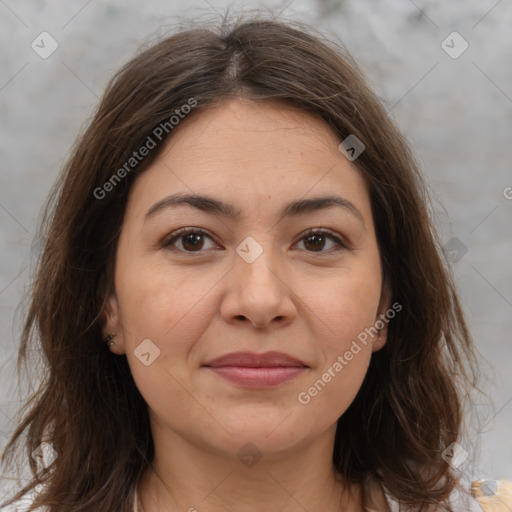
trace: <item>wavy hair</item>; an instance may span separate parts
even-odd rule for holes
[[[147,405],[135,385],[125,356],[113,355],[102,341],[102,313],[113,284],[116,247],[130,190],[135,178],[151,165],[174,130],[167,131],[154,149],[100,199],[98,191],[164,121],[193,97],[198,103],[182,124],[211,106],[242,96],[258,102],[277,100],[321,118],[342,142],[351,133],[363,142],[366,149],[353,163],[368,183],[385,284],[391,299],[404,307],[389,325],[387,344],[373,355],[366,377],[354,401],[338,421],[332,461],[336,469],[347,479],[369,489],[369,481],[378,481],[396,501],[422,510],[445,504],[458,479],[440,455],[446,447],[460,439],[463,424],[464,396],[476,383],[476,352],[431,218],[429,192],[407,142],[345,47],[301,22],[254,16],[208,25],[186,27],[151,44],[123,66],[111,80],[91,120],[79,136],[46,205],[40,231],[45,244],[34,275],[18,356],[18,375],[32,352],[40,352],[43,369],[40,387],[26,400],[18,425],[2,455],[2,464],[12,464],[15,452],[24,447],[33,476],[11,501],[43,483],[34,506],[46,506],[50,512],[87,511],[131,512],[136,483],[154,457]],[[44,441],[51,442],[59,457],[43,471],[29,455]]]

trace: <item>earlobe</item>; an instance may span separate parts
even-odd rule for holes
[[[373,340],[372,347],[372,352],[376,352],[384,347],[385,344],[387,340],[387,325],[378,331],[378,333]]]
[[[388,326],[389,319],[388,316],[388,312],[390,308],[390,301],[385,298],[379,306],[378,314],[375,320],[374,326],[378,332],[373,339],[372,348],[372,352],[375,352],[381,349],[385,344],[387,340]]]

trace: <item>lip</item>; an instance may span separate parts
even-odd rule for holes
[[[242,386],[255,388],[276,386],[292,379],[310,367],[301,361],[287,354],[273,351],[260,354],[249,352],[240,352],[230,353],[205,363],[203,366],[211,370],[219,376],[229,381]]]
[[[231,366],[253,368],[266,368],[289,367],[308,367],[305,363],[285,353],[273,351],[267,352],[261,354],[245,351],[247,352],[237,352],[229,353],[218,358],[206,362],[203,366],[207,366],[217,368]]]

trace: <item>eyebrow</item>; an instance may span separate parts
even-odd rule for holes
[[[166,197],[156,203],[149,209],[145,215],[144,222],[157,213],[169,208],[187,205],[207,213],[216,214],[232,219],[238,219],[242,212],[232,204],[228,203],[206,196],[194,194],[182,194],[178,193]],[[326,196],[307,199],[301,199],[287,204],[281,211],[279,215],[279,220],[290,217],[293,217],[323,210],[334,207],[340,207],[353,214],[365,226],[364,218],[354,204],[347,199],[340,196]]]

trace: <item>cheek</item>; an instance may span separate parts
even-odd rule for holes
[[[311,378],[301,389],[297,397],[298,402],[305,408],[304,412],[316,418],[322,423],[328,424],[337,420],[351,404],[360,388],[367,372],[372,353],[372,336],[368,334],[376,321],[381,291],[380,267],[367,266],[360,266],[360,271],[351,270],[346,272],[340,272],[331,279],[326,281],[320,292],[309,296],[307,304],[314,312],[317,319],[318,335],[315,340],[316,349],[320,357],[319,364]]]
[[[366,329],[374,325],[377,317],[381,291],[381,282],[380,273],[371,271],[369,266],[357,272],[353,269],[341,272],[329,279],[324,279],[324,285],[314,294],[310,294],[307,305],[316,313],[321,332],[325,332],[323,347],[325,351],[330,353],[331,358],[333,352],[342,353],[350,347],[352,341]]]
[[[316,424],[330,425],[336,422],[344,413],[353,401],[361,386],[368,369],[371,353],[370,349],[360,344],[360,347],[353,347],[350,351],[350,343],[348,350],[334,357],[325,368],[320,369],[314,378],[297,394],[297,400],[305,415],[315,419]],[[348,352],[352,355],[350,361],[346,356]]]
[[[117,276],[120,317],[123,329],[127,331],[127,345],[132,346],[145,338],[153,339],[157,345],[173,350],[176,342],[178,347],[194,339],[194,334],[201,331],[204,323],[208,321],[208,316],[205,311],[208,303],[208,295],[219,279],[218,272],[204,272],[201,276],[186,269],[172,271],[164,264],[142,265],[120,266]]]
[[[188,367],[188,356],[194,345],[208,327],[213,313],[211,297],[212,290],[224,273],[216,271],[204,272],[199,280],[197,272],[193,274],[185,268],[171,272],[169,267],[161,264],[145,265],[120,261],[116,275],[116,286],[120,307],[119,311],[128,362],[133,376],[138,388],[148,403],[158,403],[164,397],[163,411],[169,404],[169,397],[173,396],[173,402],[179,402],[183,390],[178,383],[189,382]],[[185,394],[182,398],[184,403],[190,398]],[[140,357],[149,352],[150,356]],[[143,346],[148,348],[141,350]]]

